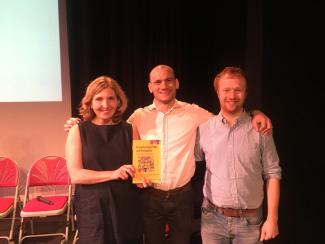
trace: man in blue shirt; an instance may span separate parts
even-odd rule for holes
[[[237,67],[227,67],[218,74],[214,81],[214,87],[220,103],[220,113],[199,126],[198,141],[201,152],[205,155],[206,165],[206,173],[203,191],[204,197],[202,208],[202,221],[201,228],[202,240],[204,244],[222,244],[227,243],[256,244],[273,238],[278,235],[278,211],[280,188],[281,169],[279,165],[279,159],[272,135],[265,136],[259,133],[252,127],[251,118],[248,113],[244,110],[243,105],[247,95],[247,82],[243,71]],[[266,184],[267,204],[267,213],[266,220],[263,224],[262,207],[264,195],[264,180]]]

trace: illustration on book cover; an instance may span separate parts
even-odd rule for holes
[[[161,155],[160,154],[161,150],[160,145],[160,140],[133,140],[133,166],[135,167],[136,171],[135,177],[133,179],[133,183],[142,183],[142,178],[146,178],[150,180],[155,183],[160,183],[160,159]]]

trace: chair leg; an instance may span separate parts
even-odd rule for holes
[[[75,220],[74,215],[75,217],[74,211],[73,204],[71,207],[71,212],[70,216],[71,224],[72,231],[75,231]]]
[[[14,228],[15,217],[13,216],[12,218],[10,230],[9,235],[9,240],[12,240],[13,236],[13,232]]]
[[[33,220],[31,217],[30,221],[31,231],[32,234],[36,234],[34,232],[34,227]]]
[[[76,229],[76,230],[72,244],[76,244],[78,239],[78,229]]]
[[[15,200],[13,213],[12,214],[12,220],[10,230],[9,236],[9,240],[10,242],[13,238],[14,227],[16,219],[16,212],[18,207],[17,200],[16,200]],[[19,197],[15,198],[17,199]]]
[[[65,240],[68,241],[69,233],[70,218],[70,214],[71,215],[73,211],[72,212],[72,208],[69,202],[68,204],[66,216],[66,227],[65,236]],[[72,220],[72,225],[73,227],[72,227],[74,230],[73,220],[74,219],[70,219]]]
[[[21,221],[19,233],[18,243],[20,244],[22,240],[23,226],[23,217],[21,217]]]

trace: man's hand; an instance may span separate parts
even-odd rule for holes
[[[277,223],[274,221],[270,221],[266,220],[266,221],[263,225],[261,229],[261,232],[260,241],[273,239],[274,238],[277,236],[278,236],[279,232]]]
[[[255,109],[252,113],[253,118],[252,119],[252,124],[255,130],[263,135],[269,135],[272,133],[272,129],[273,127],[271,121],[265,114],[260,111],[256,110]]]
[[[136,186],[140,188],[144,188],[151,187],[152,186],[152,182],[149,180],[145,178],[142,178],[142,183],[135,184],[138,185]]]
[[[67,131],[68,132],[71,128],[73,126],[76,124],[77,124],[82,120],[79,118],[69,118],[64,125],[64,131]]]

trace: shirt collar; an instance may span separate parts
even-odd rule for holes
[[[173,106],[170,110],[170,111],[176,108],[182,107],[181,106],[181,102],[176,99],[175,98],[175,102]],[[154,100],[152,104],[148,106],[148,109],[152,111],[153,110],[157,110],[157,108],[154,102]]]
[[[243,113],[241,113],[241,114],[237,119],[235,125],[240,124],[244,122],[251,117],[249,115],[245,110],[246,109],[243,109]],[[217,116],[217,121],[218,121],[223,124],[227,124],[227,122],[225,118],[224,117],[220,111],[219,114]]]

